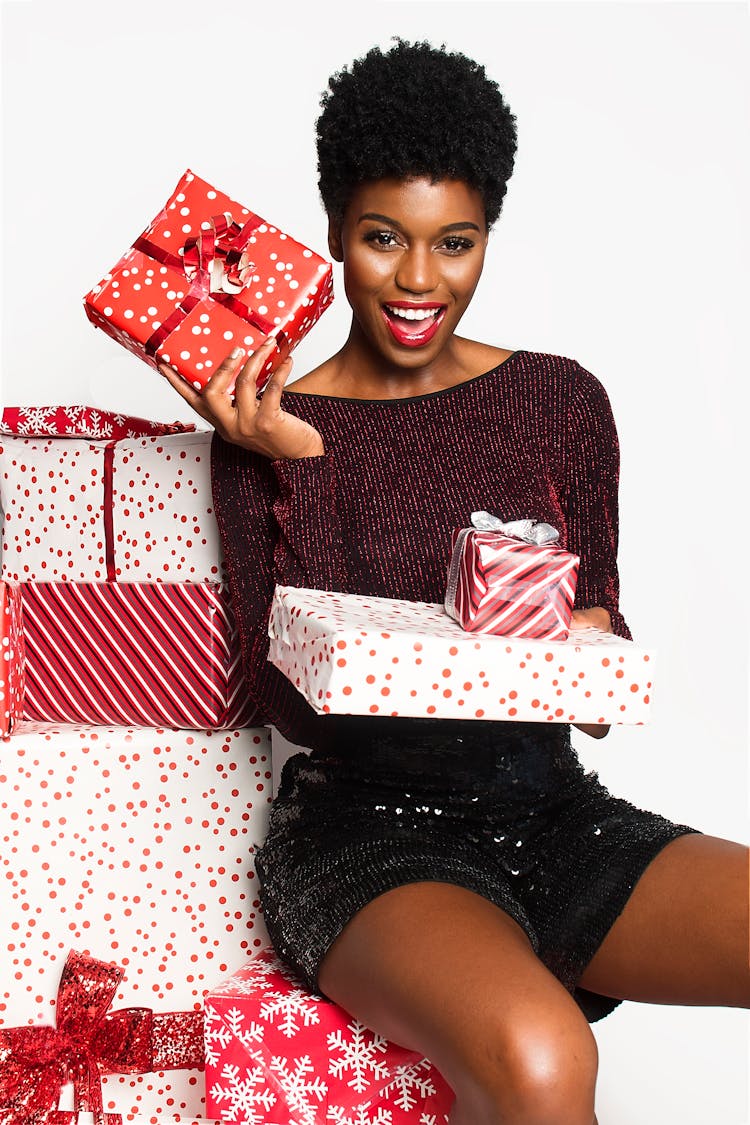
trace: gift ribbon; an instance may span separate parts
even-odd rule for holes
[[[120,1114],[103,1114],[101,1074],[144,1073],[163,1069],[203,1069],[203,1014],[199,1010],[156,1014],[146,1007],[108,1011],[125,973],[120,967],[72,950],[63,969],[56,1002],[57,1027],[46,1025],[0,1028],[0,1121],[15,1125],[39,1121],[75,1121],[79,1112],[91,1112],[97,1125],[121,1125]],[[74,1113],[56,1110],[62,1086],[74,1083]]]
[[[189,283],[188,292],[177,307],[152,334],[145,345],[146,353],[153,357],[164,342],[197,304],[209,297],[219,302],[266,336],[273,334],[280,353],[284,359],[291,350],[287,335],[254,309],[237,299],[235,294],[242,292],[254,266],[247,254],[248,241],[264,220],[252,213],[242,226],[234,219],[229,211],[206,220],[200,235],[190,237],[183,246],[181,255],[175,255],[142,235],[134,242],[134,248],[165,265],[184,272]]]
[[[111,582],[116,581],[116,572],[114,538],[114,521],[113,517],[114,503],[114,455],[117,441],[109,441],[104,449],[103,472],[104,503],[103,514],[105,550],[106,581]]]
[[[559,540],[559,532],[549,524],[541,522],[537,523],[530,519],[512,521],[504,523],[497,517],[486,511],[476,511],[471,514],[471,522],[473,527],[478,530],[489,531],[496,531],[535,545],[545,545]]]

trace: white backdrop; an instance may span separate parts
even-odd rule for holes
[[[604,382],[613,403],[622,442],[621,557],[623,608],[636,635],[660,653],[654,720],[648,728],[614,730],[603,743],[579,737],[580,754],[615,792],[717,835],[747,840],[747,550],[745,481],[747,341],[742,320],[748,306],[748,9],[744,3],[373,2],[348,8],[333,3],[262,5],[245,0],[106,3],[100,0],[3,0],[4,202],[3,395],[5,404],[84,402],[162,419],[187,418],[190,412],[164,382],[86,321],[80,300],[156,213],[186,166],[325,254],[325,222],[316,191],[313,125],[328,73],[395,34],[447,44],[484,62],[518,117],[520,152],[482,283],[461,330],[498,346],[555,352],[575,357]],[[740,1125],[747,1120],[747,1020],[742,1012],[659,1008],[629,1004],[595,1028],[602,1055],[599,1103],[600,1125]],[[295,355],[299,375],[339,347],[349,322],[342,295]]]

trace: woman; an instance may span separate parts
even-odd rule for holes
[[[499,214],[516,151],[515,121],[495,84],[469,58],[401,41],[384,55],[376,48],[332,79],[318,124],[320,187],[328,215],[330,254],[341,263],[353,316],[350,335],[338,353],[286,389],[292,361],[283,363],[259,399],[254,386],[273,341],[248,358],[233,352],[199,397],[166,367],[168,380],[216,430],[213,463],[215,501],[241,634],[249,689],[267,716],[291,741],[313,749],[286,762],[266,841],[257,858],[266,923],[276,950],[307,982],[380,1033],[434,1060],[456,1093],[450,1124],[593,1125],[597,1051],[589,1025],[623,1000],[743,1006],[748,1004],[746,850],[614,799],[577,761],[566,726],[317,715],[266,659],[268,608],[275,583],[430,601],[442,601],[451,534],[476,509],[552,523],[582,560],[574,621],[630,635],[617,605],[617,439],[607,397],[596,379],[570,358],[485,345],[455,334],[479,280],[490,228]]]

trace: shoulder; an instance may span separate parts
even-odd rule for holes
[[[571,408],[588,403],[609,409],[609,400],[603,383],[589,370],[574,358],[560,354],[535,351],[525,351],[520,354],[520,362],[517,369],[521,378],[525,377],[531,383],[538,394],[551,396],[561,404],[565,403]]]

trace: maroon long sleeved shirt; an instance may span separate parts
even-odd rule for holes
[[[284,394],[283,409],[309,422],[322,434],[325,456],[273,461],[215,437],[211,454],[214,500],[240,633],[248,690],[267,720],[292,742],[312,747],[324,745],[326,728],[336,717],[317,715],[287,679],[267,661],[269,608],[275,583],[439,603],[444,597],[452,529],[469,525],[471,511],[484,509],[506,521],[525,518],[548,522],[560,531],[560,545],[582,556],[575,607],[604,606],[611,614],[614,633],[631,636],[618,607],[619,587],[617,569],[619,447],[609,401],[601,384],[573,359],[521,349],[492,371],[451,388],[402,400],[361,400],[291,392]]]

